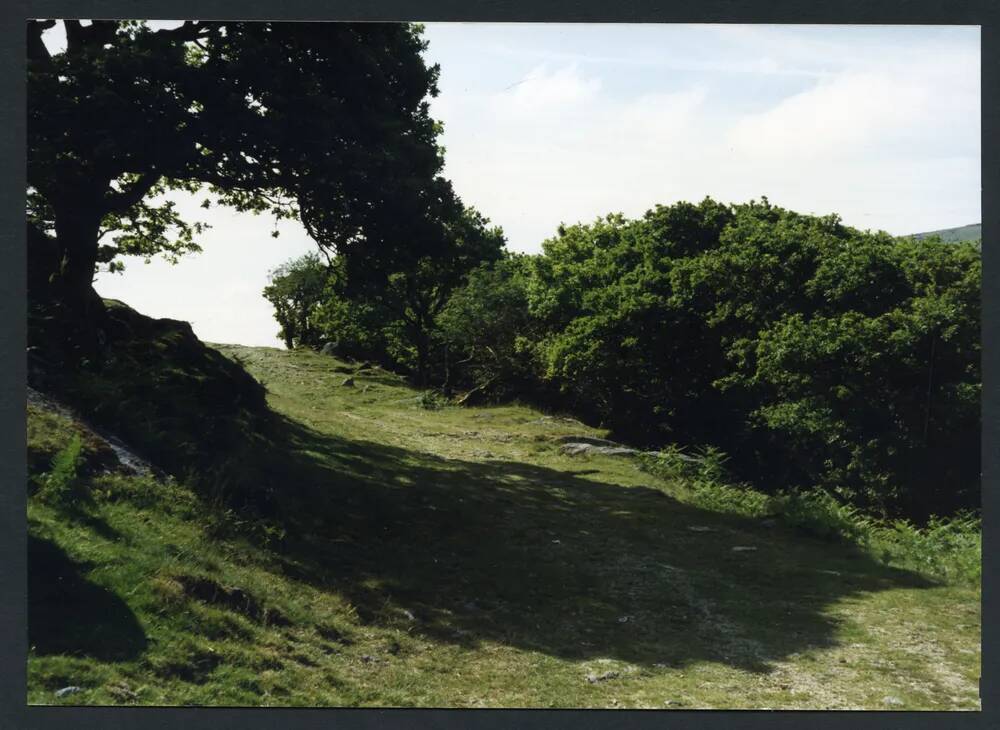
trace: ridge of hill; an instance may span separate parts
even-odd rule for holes
[[[979,709],[980,623],[979,584],[948,583],[880,563],[852,545],[822,541],[781,523],[697,507],[689,480],[655,475],[629,454],[568,454],[564,442],[597,443],[607,434],[575,421],[519,405],[459,408],[413,388],[391,373],[309,352],[213,345],[267,388],[267,403],[284,430],[283,440],[261,444],[280,466],[282,520],[249,525],[240,514],[213,508],[182,480],[116,466],[100,436],[71,413],[37,397],[29,405],[29,702],[35,704],[256,705],[497,707]]]
[[[923,239],[938,235],[943,242],[966,242],[980,240],[982,239],[982,223],[978,223],[950,228],[912,234],[912,238]]]

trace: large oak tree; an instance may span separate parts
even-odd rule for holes
[[[436,142],[440,127],[429,115],[427,98],[436,94],[437,67],[425,65],[419,25],[375,24],[187,21],[174,28],[154,29],[139,21],[65,21],[66,51],[50,53],[41,36],[56,20],[28,23],[28,170],[29,266],[34,295],[40,291],[59,302],[90,302],[95,265],[127,253],[176,255],[194,246],[195,223],[183,220],[160,194],[171,188],[210,188],[216,202],[246,210],[298,217],[321,248],[391,260],[393,247],[403,244],[432,253],[458,204],[448,182],[441,177],[442,153]]]

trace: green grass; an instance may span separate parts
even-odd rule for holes
[[[711,448],[696,458],[686,457],[679,448],[669,448],[655,454],[643,454],[639,466],[673,485],[673,492],[687,503],[716,512],[750,518],[768,518],[818,538],[851,544],[882,564],[916,572],[932,580],[955,584],[978,585],[981,579],[982,528],[980,517],[961,513],[949,519],[932,517],[926,526],[918,526],[907,520],[879,520],[868,516],[819,489],[798,493],[765,494],[745,484],[734,483],[727,474],[722,453]]]
[[[855,545],[819,540],[782,521],[770,527],[748,507],[739,514],[699,501],[697,480],[652,475],[631,458],[564,456],[556,437],[600,432],[517,405],[465,409],[433,403],[389,373],[376,369],[353,373],[355,387],[342,386],[349,366],[313,353],[217,345],[268,387],[268,404],[280,417],[281,437],[268,442],[267,478],[280,485],[281,518],[266,524],[240,525],[241,516],[209,509],[199,491],[173,480],[82,470],[79,499],[68,505],[30,497],[29,702],[48,704],[142,704],[511,707],[979,709],[980,637],[979,585],[885,564]],[[29,406],[29,458],[39,479],[80,427],[47,411]],[[72,684],[82,691],[56,699],[54,691]],[[81,437],[84,464],[95,445]]]

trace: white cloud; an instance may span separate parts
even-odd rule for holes
[[[601,80],[597,78],[586,78],[580,74],[578,67],[573,65],[551,71],[542,65],[536,67],[525,77],[498,94],[492,95],[493,111],[503,115],[534,115],[553,110],[565,110],[593,101],[597,96],[601,88]]]
[[[932,108],[930,90],[907,79],[902,79],[883,72],[849,72],[818,84],[806,91],[788,98],[764,112],[750,115],[736,121],[729,134],[729,141],[737,152],[756,157],[775,157],[801,159],[815,159],[851,151],[851,147],[867,146],[895,132],[904,131],[915,122],[920,122]]]

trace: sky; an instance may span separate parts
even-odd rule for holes
[[[440,64],[440,95],[431,102],[432,115],[444,123],[445,171],[461,198],[503,228],[511,250],[535,253],[560,224],[589,221],[613,211],[636,217],[654,205],[713,198],[736,203],[766,196],[771,202],[804,213],[839,214],[847,225],[900,235],[980,222],[980,28],[965,26],[831,26],[434,23],[426,26],[427,61]],[[100,274],[94,284],[102,296],[120,299],[147,315],[187,320],[205,341],[281,347],[271,306],[261,295],[269,270],[316,247],[297,222],[281,221],[276,239],[272,219],[198,206],[203,196],[177,195],[179,210],[213,227],[198,239],[204,250],[175,264],[126,259],[125,274]],[[50,31],[49,44],[59,45],[58,31]]]

